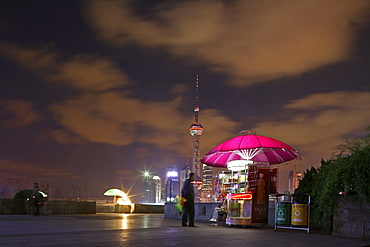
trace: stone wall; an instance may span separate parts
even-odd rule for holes
[[[133,213],[158,213],[163,214],[164,212],[164,205],[145,204],[135,204],[134,207]]]
[[[95,214],[96,212],[96,203],[94,202],[78,201],[49,201],[47,205],[46,206],[46,210],[44,210],[47,214]],[[43,212],[43,209],[41,207],[40,211]]]
[[[146,204],[135,204],[134,206],[128,205],[118,205],[114,203],[97,203],[94,201],[89,202],[87,201],[61,201],[58,200],[54,201],[49,201],[47,205],[40,208],[40,214],[46,215],[67,214],[84,214],[107,213],[157,213],[164,214],[164,205]],[[30,209],[25,202],[20,203],[11,199],[0,199],[0,215],[17,214],[31,214]]]
[[[114,203],[97,203],[96,206],[96,212],[99,213],[158,213],[163,214],[164,212],[164,205],[147,204],[143,204],[125,205],[118,205]]]
[[[340,199],[337,209],[334,210],[333,221],[333,231],[332,235],[337,236],[357,238],[370,238],[370,203],[365,203],[357,197],[353,196]]]
[[[96,214],[96,202],[76,201],[49,201],[46,206],[44,204],[40,209],[40,214],[44,215],[59,214]],[[20,203],[11,199],[0,199],[0,214],[32,214],[30,206],[25,203]]]
[[[115,203],[96,203],[96,213],[114,213],[116,209],[115,207]]]

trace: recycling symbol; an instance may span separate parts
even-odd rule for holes
[[[294,214],[296,215],[294,216],[300,216],[300,211],[298,210],[296,210]]]

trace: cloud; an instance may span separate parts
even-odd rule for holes
[[[201,156],[204,155],[213,148],[221,143],[238,135],[241,130],[241,123],[236,122],[228,117],[224,116],[221,111],[214,109],[206,109],[200,111],[201,117],[201,123],[204,128],[204,132],[202,136],[201,147]]]
[[[35,48],[27,48],[15,44],[11,44],[6,42],[0,42],[0,46],[4,55],[28,69],[33,71],[33,73],[38,74],[43,74],[43,76],[54,73],[56,72],[51,68],[56,68],[58,55],[51,46],[46,46]]]
[[[88,55],[76,55],[66,62],[61,64],[58,74],[52,79],[56,81],[66,81],[74,87],[81,90],[88,91],[103,91],[115,88],[124,86],[129,84],[129,81],[126,75],[115,66],[113,62],[109,59],[96,56]]]
[[[31,71],[51,82],[60,83],[67,87],[75,89],[78,93],[66,100],[52,104],[48,108],[55,120],[62,128],[52,130],[48,129],[41,132],[40,139],[49,137],[60,143],[80,143],[84,141],[122,146],[137,143],[146,143],[165,150],[169,150],[187,156],[191,151],[191,139],[188,129],[192,122],[192,116],[183,114],[179,111],[183,102],[181,96],[187,88],[182,84],[173,84],[171,94],[178,95],[173,101],[148,101],[136,98],[130,96],[130,91],[123,87],[131,83],[123,71],[119,70],[113,62],[106,58],[87,55],[76,55],[69,59],[65,58],[61,61],[57,52],[49,52],[43,48],[35,48],[31,49],[12,45],[2,44],[7,50],[7,55]],[[223,112],[213,109],[208,109],[201,112],[207,126],[206,134],[210,136],[209,141],[203,145],[208,148],[213,140],[219,140],[234,133],[237,123],[226,117]],[[224,131],[219,133],[220,128]]]
[[[1,121],[2,127],[8,129],[13,129],[25,127],[32,124],[36,123],[42,120],[42,116],[34,109],[33,103],[22,100],[7,100],[3,101],[0,101],[0,115],[9,118]]]
[[[168,102],[159,102],[145,101],[137,99],[124,97],[117,92],[106,92],[97,94],[84,94],[77,98],[70,99],[66,101],[52,105],[49,108],[55,117],[56,121],[62,126],[72,132],[77,136],[81,137],[91,142],[104,143],[114,145],[128,145],[136,142],[151,144],[164,150],[170,150],[185,155],[191,153],[191,139],[188,129],[191,124],[191,116],[183,115],[178,110],[181,103],[178,99]],[[202,118],[207,119],[204,123],[210,127],[206,130],[209,137],[207,143],[213,140],[219,140],[232,133],[237,124],[227,117],[220,111],[211,109],[202,111]],[[222,133],[218,133],[221,128],[223,129]]]
[[[79,144],[83,143],[83,139],[75,135],[69,131],[65,129],[43,129],[45,130],[41,130],[40,133],[39,139],[51,139],[57,142],[65,144],[70,143],[75,143]]]
[[[73,88],[80,91],[91,91],[98,92],[126,86],[129,84],[129,80],[124,72],[117,68],[117,66],[108,58],[85,54],[81,54],[74,56],[69,59],[62,59],[61,54],[57,52],[49,46],[28,48],[4,42],[0,42],[0,46],[4,52],[8,57],[47,81],[56,83]]]
[[[196,60],[206,62],[214,70],[226,72],[233,76],[231,82],[238,86],[244,86],[263,81],[288,76],[295,76],[323,66],[339,62],[350,58],[352,47],[355,41],[355,29],[351,27],[350,23],[356,23],[362,25],[367,22],[367,11],[370,6],[369,0],[342,0],[338,1],[328,0],[298,1],[294,0],[286,1],[231,1],[227,3],[220,1],[203,0],[205,1],[185,1],[174,4],[159,4],[151,18],[138,15],[129,1],[91,1],[86,3],[85,8],[87,22],[96,30],[98,37],[114,45],[123,46],[131,44],[137,44],[148,47],[166,47],[173,55],[192,56]]]
[[[269,136],[285,142],[300,151],[304,150],[303,163],[314,165],[319,165],[321,158],[329,159],[334,150],[335,146],[340,145],[346,135],[363,130],[370,125],[369,119],[370,105],[370,92],[344,91],[337,91],[339,92],[324,93],[309,95],[304,98],[296,100],[286,105],[285,120],[281,121],[267,122],[262,122],[255,127],[259,134]]]
[[[187,84],[176,84],[171,87],[170,93],[174,95],[185,95],[189,93],[189,88]]]

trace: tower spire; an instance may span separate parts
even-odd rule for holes
[[[194,109],[195,117],[195,123],[198,123],[199,117],[199,109],[200,111],[199,104],[199,92],[198,94],[199,88],[199,78],[197,73],[196,78],[196,84],[195,103]]]

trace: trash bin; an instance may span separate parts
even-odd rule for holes
[[[290,225],[291,223],[291,203],[289,202],[281,202],[277,204],[276,209],[276,216],[275,214],[276,224],[279,225]]]
[[[276,206],[275,229],[276,230],[279,228],[292,229],[301,230],[305,230],[308,234],[310,231],[310,219],[309,221],[310,213],[310,196],[306,194],[292,194],[291,197],[291,202],[287,202],[285,197],[281,202],[277,202]],[[286,217],[286,213],[288,213],[290,217]],[[280,194],[276,196],[280,196]]]
[[[307,227],[308,225],[308,204],[302,204],[294,203],[292,204],[291,217],[291,225],[294,227]]]

